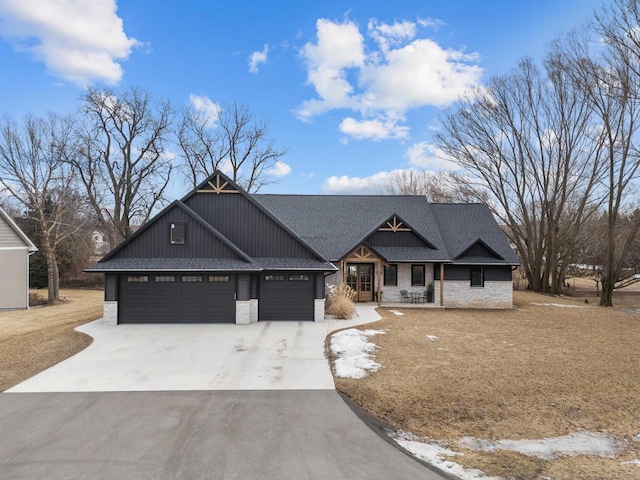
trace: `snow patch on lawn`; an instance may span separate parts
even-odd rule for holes
[[[613,457],[617,452],[616,446],[612,439],[601,433],[578,432],[568,435],[538,440],[504,440],[494,441],[478,439],[471,437],[464,437],[458,442],[463,446],[475,451],[493,452],[497,450],[506,450],[515,451],[526,455],[535,456],[547,460],[554,460],[560,455],[595,455],[605,457]]]
[[[636,460],[638,459],[629,461],[621,462],[621,464],[633,464],[640,467],[640,460]]]
[[[585,308],[585,307],[576,305],[553,303],[532,302],[531,305],[542,306],[550,306],[564,308]]]
[[[427,338],[430,340],[434,341],[438,339],[438,337],[433,335],[427,335]]]
[[[404,316],[405,314],[399,311],[395,310],[389,310],[389,312],[395,314],[393,315]]]
[[[611,438],[601,433],[577,432],[569,435],[539,440],[509,440],[493,441],[464,437],[458,442],[460,446],[476,451],[494,452],[498,450],[507,450],[519,452],[526,455],[537,456],[546,460],[554,460],[560,455],[595,455],[605,457],[614,457],[617,453],[616,445]],[[480,470],[476,469],[466,469],[453,461],[445,458],[465,454],[444,447],[442,442],[424,439],[406,431],[388,433],[397,443],[417,458],[463,480],[504,480],[499,477],[490,477]],[[634,464],[640,467],[640,460],[632,460],[622,464]]]
[[[445,456],[464,455],[443,447],[435,443],[424,443],[416,441],[400,440],[396,439],[396,442],[416,457],[448,473],[457,477],[462,480],[501,480],[500,477],[490,477],[485,475],[482,471],[475,469],[465,469],[460,465],[444,458]]]
[[[334,364],[334,371],[336,376],[343,378],[347,378],[360,379],[365,377],[370,373],[376,371],[382,366],[372,359],[372,352],[378,347],[374,344],[367,341],[369,337],[379,334],[383,334],[386,332],[379,330],[367,330],[347,329],[332,335],[330,345],[331,351],[336,357]]]

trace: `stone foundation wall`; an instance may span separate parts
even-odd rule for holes
[[[252,299],[249,301],[250,305],[250,323],[257,323],[258,321],[258,308],[259,306],[258,299]]]
[[[114,326],[118,324],[118,301],[105,301],[103,305],[103,317],[101,323],[108,325],[114,325]]]
[[[323,299],[314,299],[314,321],[317,322],[324,321],[325,319],[325,300]]]
[[[503,309],[509,309],[513,308],[513,286],[512,282],[497,282],[485,281],[484,287],[471,287],[469,281],[456,281],[446,280],[444,283],[444,307],[449,308],[480,308]],[[436,304],[440,297],[436,297]]]
[[[247,325],[251,323],[251,300],[247,301],[236,301],[236,324],[241,325]]]

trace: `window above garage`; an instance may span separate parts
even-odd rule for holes
[[[186,223],[170,223],[170,245],[184,245],[186,242]]]

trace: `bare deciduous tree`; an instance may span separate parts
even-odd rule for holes
[[[455,202],[468,203],[472,202],[489,203],[489,197],[485,190],[470,188],[461,174],[445,171],[433,172],[410,169],[408,170],[400,170],[395,173],[384,189],[385,193],[392,195],[419,195],[426,196],[429,201],[435,203],[451,203]]]
[[[270,138],[268,130],[269,122],[263,119],[257,119],[247,106],[235,103],[221,107],[217,119],[190,106],[184,110],[182,120],[177,133],[178,141],[184,161],[183,172],[194,187],[217,169],[230,172],[231,178],[249,192],[257,192],[264,186],[278,181],[270,172],[287,152],[287,148],[278,148],[274,139]]]
[[[640,125],[640,40],[638,36],[639,4],[638,0],[617,0],[605,5],[596,14],[592,27],[600,42],[596,42],[592,35],[574,33],[555,45],[559,52],[558,63],[584,95],[597,120],[605,170],[600,187],[603,196],[606,225],[600,306],[613,306],[613,290],[624,275],[624,270],[640,229],[640,216],[632,214],[636,207],[635,198],[630,197],[640,177],[640,153],[637,142]]]
[[[543,73],[529,60],[523,60],[512,73],[492,79],[486,88],[477,90],[464,98],[452,109],[444,113],[442,120],[443,129],[436,137],[436,141],[445,153],[453,157],[467,173],[459,178],[471,189],[485,189],[490,195],[494,212],[506,226],[512,241],[516,246],[530,288],[537,291],[561,292],[566,269],[571,259],[581,226],[598,205],[598,199],[593,194],[601,172],[600,149],[592,134],[592,114],[581,93],[577,91],[564,73],[555,66],[548,57]]]
[[[99,225],[113,245],[130,235],[133,222],[145,223],[156,207],[164,201],[164,192],[169,182],[173,159],[165,150],[174,113],[168,102],[154,103],[146,92],[133,88],[121,93],[105,90],[90,89],[82,99],[83,126],[77,132],[81,145],[80,154],[73,163],[83,184]]]
[[[59,300],[59,276],[57,251],[62,241],[68,238],[80,230],[84,224],[78,218],[78,212],[82,206],[78,204],[78,196],[74,195],[75,177],[73,170],[68,162],[76,154],[76,146],[73,141],[72,120],[51,114],[46,118],[26,117],[22,125],[6,118],[0,124],[0,185],[7,190],[13,199],[21,205],[29,219],[35,223],[40,240],[39,245],[46,259],[48,282],[48,300],[51,302]],[[71,217],[74,221],[68,222]]]

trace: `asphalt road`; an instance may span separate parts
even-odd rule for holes
[[[0,479],[102,479],[166,480],[171,479],[252,479],[333,480],[345,479],[390,480],[415,479],[434,480],[443,478],[415,461],[379,437],[359,419],[334,390],[254,391],[188,391],[77,393],[0,393]]]

